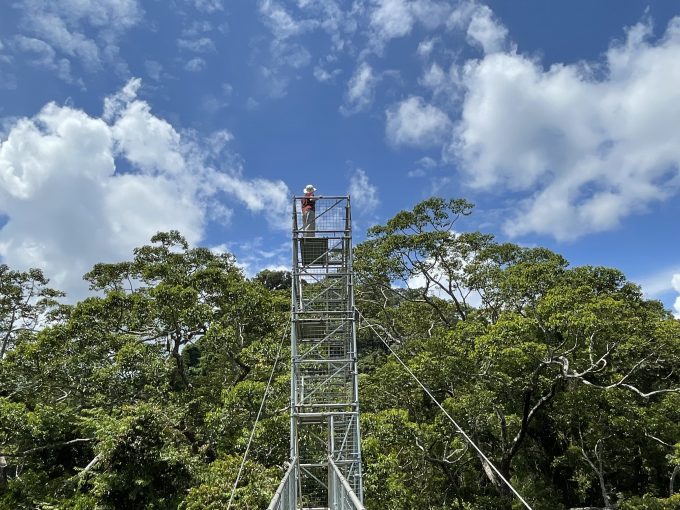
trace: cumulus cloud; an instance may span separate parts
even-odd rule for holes
[[[432,0],[378,0],[375,5],[370,15],[370,24],[372,31],[372,39],[375,50],[381,51],[385,44],[392,39],[403,37],[409,34],[418,23],[431,30],[444,24],[447,19],[451,14],[452,8],[449,2],[439,2]]]
[[[680,273],[674,274],[671,281],[673,289],[679,294],[680,294]],[[674,314],[677,319],[680,319],[680,296],[675,299],[673,307],[674,309]]]
[[[358,210],[365,213],[374,211],[379,204],[378,191],[376,187],[370,183],[367,175],[362,169],[357,168],[350,178],[349,193],[351,196],[353,206],[358,208]]]
[[[450,130],[450,121],[447,115],[435,106],[425,103],[422,97],[413,96],[387,109],[386,115],[386,134],[389,142],[395,145],[405,145],[423,147],[435,145],[442,142]]]
[[[374,73],[373,68],[367,62],[362,62],[358,67],[349,82],[345,96],[345,101],[339,110],[345,115],[351,115],[364,110],[369,107],[372,102],[374,97],[375,87],[379,79]]]
[[[121,260],[129,257],[132,248],[146,242],[157,230],[179,229],[192,242],[200,241],[208,221],[228,222],[233,211],[218,198],[235,196],[251,210],[277,222],[286,209],[283,204],[289,193],[284,183],[244,177],[242,167],[220,168],[212,162],[224,160],[223,149],[232,136],[226,132],[215,133],[204,145],[198,145],[192,137],[181,134],[169,123],[153,114],[148,103],[137,98],[140,80],[131,80],[121,91],[106,99],[102,117],[93,117],[75,108],[49,103],[34,117],[17,119],[0,140],[0,213],[8,219],[0,231],[0,254],[4,262],[15,268],[40,267],[52,278],[52,284],[70,293],[73,298],[81,297],[86,289],[80,277],[96,262]],[[257,189],[252,200],[246,198],[251,189]]]
[[[680,132],[676,129],[680,115],[680,69],[676,64],[680,58],[680,18],[674,18],[659,41],[651,42],[651,24],[640,23],[629,29],[625,41],[609,47],[599,75],[587,64],[555,64],[546,70],[535,60],[512,51],[488,54],[483,59],[467,62],[461,79],[466,92],[462,107],[462,116],[447,154],[466,172],[470,185],[483,190],[511,190],[524,196],[517,215],[504,225],[509,235],[520,235],[533,232],[552,235],[558,239],[568,239],[617,227],[622,219],[676,193],[680,184]]]
[[[424,69],[423,73],[419,79],[418,83],[430,91],[434,100],[451,108],[459,104],[465,92],[461,78],[461,70],[459,66],[455,64],[450,65],[448,72],[435,62]]]
[[[474,1],[466,1],[461,3],[451,13],[447,23],[448,27],[465,31],[469,43],[482,49],[486,54],[501,51],[508,46],[508,29],[499,21],[495,17],[492,10],[487,6]]]
[[[245,179],[240,173],[235,175],[222,173],[214,176],[213,182],[222,190],[232,195],[237,199],[251,212],[264,214],[272,226],[287,231],[290,227],[289,197],[290,193],[286,184],[281,181],[272,181],[264,179]]]

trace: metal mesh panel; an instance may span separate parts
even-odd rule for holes
[[[278,488],[267,510],[297,510],[296,496],[297,490],[296,483],[298,478],[297,473],[297,462],[293,461],[290,466]]]
[[[365,508],[351,487],[348,481],[343,475],[338,466],[330,459],[329,464],[329,508],[332,510],[365,510]]]
[[[300,508],[328,508],[328,470],[325,465],[311,466],[300,465],[300,485],[301,493],[299,501]]]
[[[313,197],[314,207],[313,214],[309,216],[305,216],[302,210],[302,203],[303,197],[296,197],[294,200],[294,216],[293,235],[302,235],[307,234],[314,237],[323,237],[335,235],[339,232],[345,231],[349,231],[351,227],[347,220],[347,207],[349,202],[348,197]]]

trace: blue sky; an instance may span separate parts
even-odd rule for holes
[[[680,264],[678,234],[680,171],[680,9],[674,1],[574,1],[322,0],[7,0],[0,23],[0,257],[12,267],[41,266],[57,286],[80,298],[87,291],[80,278],[95,262],[122,260],[158,230],[180,229],[192,242],[233,252],[250,276],[265,267],[288,266],[289,197],[312,182],[322,194],[352,194],[356,237],[360,241],[367,227],[433,194],[471,199],[477,210],[460,228],[494,233],[501,240],[550,247],[576,264],[617,266],[653,296],[680,312]]]

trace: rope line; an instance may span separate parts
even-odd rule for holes
[[[524,505],[529,510],[533,510],[530,506],[505,477],[500,472],[497,468],[443,407],[432,394],[429,390],[418,378],[385,340],[376,330],[373,326],[355,306],[356,312],[385,345],[394,356],[433,401],[453,424],[457,430],[464,438],[475,450],[478,454],[493,470],[512,492]]]
[[[282,349],[285,338],[288,336],[289,324],[286,328],[279,344],[276,356],[262,400],[253,426],[250,435],[239,469],[236,479],[232,488],[231,495],[227,506],[227,510],[230,510],[235,493],[249,452],[250,447],[252,443],[257,425],[259,421],[273,378],[275,371]]]

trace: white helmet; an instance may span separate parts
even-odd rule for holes
[[[304,193],[311,193],[315,191],[316,191],[316,189],[312,184],[308,184],[304,189]]]

